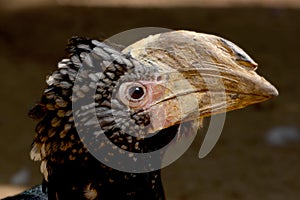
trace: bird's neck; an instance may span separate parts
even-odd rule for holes
[[[137,200],[142,199],[157,200],[161,200],[165,199],[161,178],[160,170],[142,173],[129,173],[113,169],[103,164],[90,154],[86,154],[81,156],[77,156],[74,160],[58,159],[57,156],[52,163],[50,159],[47,162],[47,169],[49,173],[47,186],[48,190],[49,199],[75,199],[90,200],[99,199],[104,200],[108,199]],[[176,134],[178,127],[177,125],[166,130],[161,131],[158,135],[143,141],[143,151],[155,150],[161,148],[162,144],[168,144]],[[159,157],[157,162],[161,162],[162,157]],[[62,154],[63,157],[66,154]],[[63,163],[59,162],[63,160]]]
[[[161,179],[160,170],[146,173],[128,173],[119,171],[105,166],[95,159],[91,157],[83,166],[82,162],[70,161],[62,165],[57,165],[49,163],[54,173],[49,176],[49,180],[46,184],[48,191],[49,200],[56,199],[102,199],[100,200],[112,199],[133,200],[138,199],[161,200],[165,199]]]

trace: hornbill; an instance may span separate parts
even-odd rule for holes
[[[46,79],[47,86],[40,101],[30,110],[29,115],[33,118],[39,120],[31,152],[31,158],[36,161],[41,161],[41,171],[44,177],[43,185],[14,197],[10,199],[150,199],[165,199],[159,169],[147,171],[143,173],[116,169],[98,160],[90,151],[101,152],[109,142],[103,142],[100,136],[104,136],[114,145],[125,152],[144,153],[152,152],[160,149],[174,139],[182,122],[187,126],[179,137],[188,137],[195,121],[200,121],[207,116],[237,109],[266,100],[278,94],[277,90],[267,81],[256,73],[257,64],[241,49],[231,42],[218,36],[188,31],[171,31],[150,36],[139,41],[120,51],[103,42],[87,38],[75,37],[71,38],[67,47],[68,58],[58,62],[58,68]],[[116,153],[108,152],[104,160],[112,160]],[[96,121],[88,114],[95,113]],[[124,164],[120,160],[119,164],[122,169]],[[87,96],[92,101],[84,101]],[[144,162],[144,160],[135,160],[135,162]],[[79,122],[76,125],[76,114]],[[164,151],[158,160],[162,159]],[[100,125],[100,130],[96,129]]]

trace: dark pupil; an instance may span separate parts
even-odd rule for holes
[[[136,87],[132,87],[129,89],[129,93],[131,97],[131,98],[135,99],[139,99],[144,95],[144,91],[142,87],[134,86]]]

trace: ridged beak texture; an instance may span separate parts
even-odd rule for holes
[[[158,88],[164,88],[163,93],[156,101],[152,103],[150,110],[157,122],[154,129],[158,130],[163,127],[167,127],[172,124],[193,119],[242,108],[246,106],[267,100],[279,94],[276,88],[266,80],[255,72],[257,65],[243,50],[228,40],[212,35],[186,31],[174,31],[150,36],[135,43],[126,48],[123,52],[129,54],[134,58],[147,65],[149,63],[158,67],[160,72],[157,75],[157,83],[162,86]]]

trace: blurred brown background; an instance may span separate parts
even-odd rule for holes
[[[29,160],[30,145],[34,134],[35,122],[27,118],[27,111],[41,96],[44,86],[45,76],[56,67],[56,63],[65,56],[64,48],[68,39],[74,35],[97,38],[107,37],[132,28],[151,26],[175,29],[184,29],[220,35],[238,44],[259,63],[258,73],[270,80],[279,90],[280,96],[267,102],[228,114],[223,132],[217,145],[207,157],[201,160],[197,157],[200,146],[200,137],[194,143],[182,158],[163,170],[164,182],[167,198],[173,200],[202,199],[223,200],[240,199],[295,200],[300,199],[300,133],[299,129],[300,107],[299,65],[300,43],[300,0],[189,0],[185,1],[175,0],[124,0],[82,1],[60,0],[0,0],[0,102],[0,186],[0,197],[40,183],[42,178],[39,172],[39,164]]]

